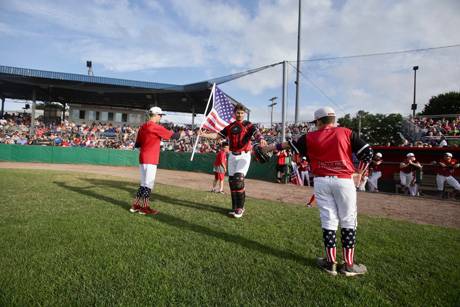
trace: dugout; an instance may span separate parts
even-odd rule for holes
[[[395,184],[397,184],[394,179],[394,174],[399,172],[399,165],[405,158],[407,153],[412,152],[423,167],[423,175],[436,175],[436,166],[432,164],[432,162],[441,160],[444,154],[447,152],[453,153],[453,159],[460,160],[460,147],[418,147],[378,146],[372,146],[374,152],[380,152],[383,156],[383,163],[382,176],[378,183],[381,185],[383,191],[392,192],[395,190]],[[460,176],[460,171],[458,168],[455,172],[455,177]]]

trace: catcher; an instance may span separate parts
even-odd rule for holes
[[[248,121],[244,120],[246,113],[245,107],[238,103],[234,108],[235,120],[218,133],[206,133],[200,130],[199,135],[202,137],[212,139],[227,138],[230,152],[228,159],[228,171],[232,202],[232,209],[228,214],[236,218],[241,218],[245,211],[245,177],[250,167],[252,147],[251,139],[259,141],[262,146],[266,146],[266,142],[255,125]],[[262,162],[267,159],[268,155],[262,154],[260,149],[255,150],[256,159]]]

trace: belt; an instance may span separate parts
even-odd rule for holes
[[[350,179],[353,177],[350,175],[333,175],[331,176],[315,176],[313,177],[328,178],[335,178],[346,179]]]
[[[234,155],[241,155],[242,153],[246,153],[249,151],[243,151],[241,152],[230,152]]]

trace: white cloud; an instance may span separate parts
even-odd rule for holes
[[[202,69],[203,77],[223,75],[285,60],[295,60],[297,39],[297,0],[261,0],[249,9],[246,1],[202,0],[141,1],[71,0],[62,2],[11,0],[0,3],[0,10],[22,15],[56,33],[56,39],[50,42],[61,55],[85,60],[89,58],[111,71],[124,72],[171,67],[197,67]],[[340,7],[332,0],[302,1],[302,58],[345,55],[400,50],[460,43],[460,2],[456,0],[361,1],[357,0],[344,1]],[[321,62],[307,62],[302,65],[302,71],[316,86],[302,78],[301,109],[300,118],[308,119],[315,108],[325,104],[335,107],[339,113],[354,113],[360,109],[383,113],[396,112],[409,113],[413,87],[412,65],[419,65],[417,99],[420,108],[432,96],[450,90],[459,90],[460,71],[459,48],[432,52]],[[231,89],[256,98],[268,91],[281,91],[281,69],[277,67],[234,81]],[[13,33],[26,37],[27,33],[47,37],[51,34],[2,20],[0,24],[0,35],[4,37]],[[289,66],[290,102],[294,94],[292,83],[294,76],[293,68]]]

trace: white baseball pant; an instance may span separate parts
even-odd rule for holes
[[[248,172],[251,160],[251,153],[250,151],[248,152],[242,152],[241,154],[237,155],[234,154],[230,152],[228,160],[228,176],[232,176],[236,173],[242,173],[245,177],[247,173]]]
[[[337,230],[339,223],[342,228],[348,228],[355,229],[357,226],[357,197],[355,184],[353,180],[354,179],[338,178],[334,176],[330,176],[326,177],[314,177],[314,191],[317,203],[319,209],[322,228],[330,230]]]
[[[418,186],[417,184],[411,185],[412,180],[413,182],[414,176],[413,178],[413,173],[408,173],[400,172],[400,178],[401,184],[409,189],[409,192],[411,196],[416,196],[418,191]]]
[[[301,178],[303,183],[307,182],[307,185],[310,186],[310,182],[309,171],[302,171],[301,173],[300,171]]]
[[[140,185],[144,187],[147,187],[153,190],[154,183],[156,175],[157,169],[157,165],[151,164],[140,164],[141,180],[139,181],[141,181]]]
[[[437,187],[438,191],[442,191],[444,190],[444,186],[446,182],[456,190],[460,190],[460,185],[458,181],[452,176],[443,176],[438,174],[436,177]]]
[[[369,176],[368,181],[368,183],[369,191],[374,192],[372,191],[378,190],[378,181],[379,179],[382,175],[381,171],[376,171],[378,172],[372,172],[371,176]]]

